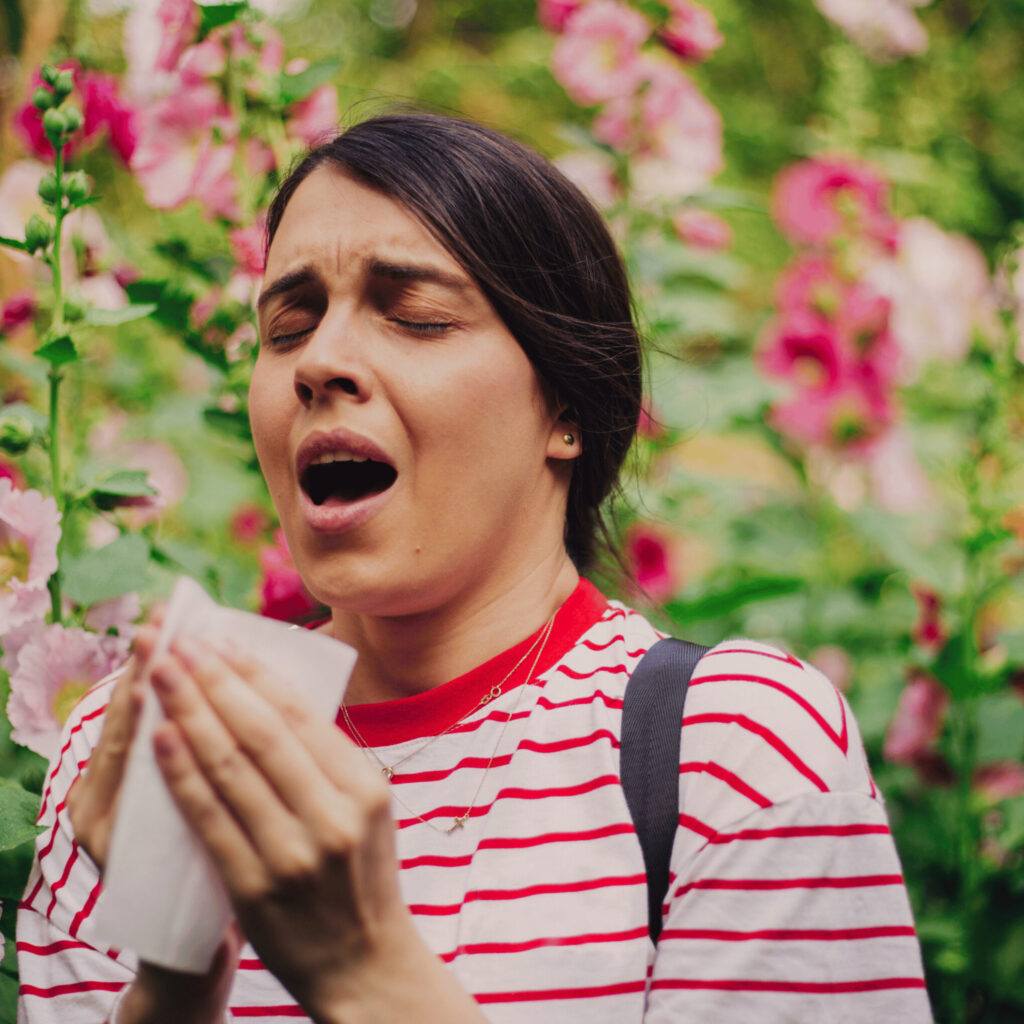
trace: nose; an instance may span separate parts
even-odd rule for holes
[[[372,373],[364,358],[354,326],[337,318],[325,317],[302,347],[294,372],[294,390],[302,405],[309,407],[319,403],[328,403],[340,397],[350,401],[363,402],[369,399],[372,391]]]

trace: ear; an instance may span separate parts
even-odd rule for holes
[[[581,454],[582,446],[581,432],[574,422],[563,415],[553,424],[548,444],[547,453],[548,458],[563,460],[575,459]]]

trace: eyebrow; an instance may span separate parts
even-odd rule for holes
[[[310,265],[306,265],[283,275],[270,284],[264,287],[257,300],[257,308],[260,312],[270,300],[277,296],[318,281],[319,277]]]

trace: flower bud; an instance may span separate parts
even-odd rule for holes
[[[53,85],[54,95],[57,104],[59,105],[73,90],[74,84],[73,72],[69,69],[60,72],[57,77]]]
[[[35,213],[30,218],[26,224],[25,231],[25,240],[30,253],[47,248],[52,240],[53,232],[51,224]]]
[[[71,134],[82,126],[83,120],[82,114],[76,107],[68,106],[63,109],[63,113],[65,121],[67,134]]]
[[[45,111],[51,108],[54,104],[53,96],[49,90],[41,86],[34,91],[32,98],[32,103],[35,108],[41,111]]]
[[[42,120],[44,131],[48,137],[58,137],[66,132],[66,124],[64,112],[52,107],[44,112]]]
[[[88,198],[90,191],[90,183],[84,172],[79,170],[72,173],[66,178],[64,186],[65,192],[72,206],[79,206]]]
[[[9,413],[0,418],[0,449],[8,454],[17,456],[23,454],[31,444],[35,436],[35,427],[29,418],[19,413]]]
[[[38,187],[38,193],[41,199],[47,204],[52,206],[56,203],[59,195],[57,180],[55,173],[51,171],[45,175],[41,180]]]
[[[43,64],[40,70],[40,77],[44,83],[50,86],[54,85],[60,72],[57,68],[49,64]]]

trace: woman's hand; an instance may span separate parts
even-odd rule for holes
[[[169,718],[153,738],[160,768],[183,814],[202,840],[222,875],[244,931],[264,963],[315,1020],[332,1020],[343,1007],[348,1019],[428,1019],[431,988],[447,991],[438,1004],[449,1020],[482,1020],[474,1003],[423,945],[401,900],[387,785],[334,724],[315,716],[259,664],[231,650],[220,650],[193,638],[182,637],[151,668],[151,680]],[[396,1011],[395,998],[413,1001],[408,1018]]]
[[[141,626],[134,645],[133,655],[116,685],[105,714],[100,739],[91,755],[85,772],[73,784],[67,798],[67,805],[75,837],[102,872],[105,866],[125,766],[143,702],[144,686],[142,668],[153,648],[158,634],[159,618],[154,623]]]

